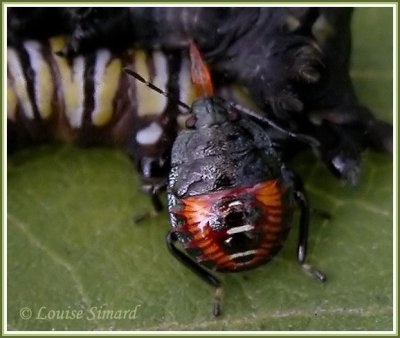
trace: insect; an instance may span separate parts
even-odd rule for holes
[[[172,228],[167,237],[167,245],[174,256],[217,290],[213,312],[217,317],[221,310],[221,283],[204,265],[221,272],[229,272],[250,269],[267,262],[280,250],[289,232],[295,207],[299,206],[301,210],[300,233],[297,258],[300,265],[323,282],[326,276],[320,271],[305,264],[309,216],[309,208],[306,194],[300,179],[286,167],[265,130],[247,116],[240,116],[231,104],[218,96],[214,96],[209,73],[198,52],[192,44],[192,74],[195,84],[204,95],[194,102],[191,109],[192,119],[187,121],[188,129],[180,131],[173,146],[168,188],[168,205]],[[175,243],[182,243],[186,252],[182,252]]]
[[[352,8],[324,8],[320,7],[304,8],[255,8],[202,8],[198,7],[182,8],[103,8],[39,8],[33,13],[16,8],[9,11],[12,16],[8,23],[11,43],[33,35],[46,38],[46,34],[62,33],[69,36],[69,42],[59,51],[66,56],[75,56],[81,53],[89,53],[100,47],[106,47],[112,50],[121,51],[133,45],[149,50],[160,48],[167,50],[187,49],[191,40],[196,42],[212,72],[216,87],[227,89],[227,93],[217,92],[222,97],[240,99],[235,88],[238,84],[262,111],[281,125],[295,132],[311,135],[320,142],[319,156],[333,174],[355,184],[359,179],[362,152],[367,148],[388,152],[392,152],[392,128],[388,123],[376,119],[369,109],[360,104],[355,94],[349,73],[351,36],[350,28]],[[292,153],[293,142],[285,146],[285,154]],[[40,23],[48,22],[49,28],[46,32]]]

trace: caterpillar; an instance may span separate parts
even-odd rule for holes
[[[190,104],[195,96],[190,77],[190,64],[186,54],[181,51],[166,53],[160,50],[148,51],[141,49],[132,49],[117,55],[106,49],[100,49],[86,56],[79,56],[69,60],[54,53],[65,45],[66,40],[61,37],[54,37],[46,44],[33,40],[23,41],[18,48],[8,47],[7,97],[8,145],[10,153],[24,146],[51,141],[59,141],[77,144],[82,146],[99,145],[116,146],[126,149],[146,183],[156,186],[168,175],[170,150],[178,129],[187,115],[185,109],[175,103],[174,97]],[[171,98],[165,97],[156,92],[149,90],[147,86],[129,76],[122,70],[128,66],[147,78],[164,91],[169,93]]]
[[[228,96],[232,94],[231,86],[240,85],[260,110],[292,131],[311,135],[320,142],[319,156],[333,174],[356,184],[359,178],[362,152],[366,149],[392,152],[392,127],[388,123],[376,119],[370,110],[359,103],[354,91],[349,73],[351,44],[351,8],[228,8],[167,8],[142,8],[138,7],[126,8],[99,7],[53,8],[36,8],[28,14],[24,8],[8,8],[8,43],[15,46],[24,39],[34,37],[44,40],[57,32],[68,35],[68,42],[57,51],[70,59],[82,55],[88,55],[99,48],[106,48],[116,52],[121,52],[133,46],[147,50],[163,49],[167,51],[186,50],[190,41],[195,41],[210,67],[215,84],[220,88],[228,87]],[[298,148],[291,143],[285,147],[284,154],[296,153]],[[48,22],[48,29],[43,28],[42,22]]]

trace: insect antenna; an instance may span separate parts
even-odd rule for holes
[[[145,79],[137,73],[134,71],[128,68],[124,68],[124,71],[129,75],[133,77],[139,81],[145,84],[151,89],[170,99],[182,107],[183,107],[189,111],[191,110],[190,106],[185,103],[181,101],[175,96],[169,93],[164,91],[150,82]]]
[[[278,131],[284,134],[294,138],[310,146],[314,150],[318,153],[318,149],[321,145],[319,141],[313,137],[305,134],[294,133],[280,126],[268,118],[264,116],[259,113],[242,106],[234,102],[230,102],[230,104],[233,108],[246,115],[254,118],[258,120],[266,123]]]

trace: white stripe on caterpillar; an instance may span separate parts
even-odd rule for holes
[[[16,50],[12,48],[7,48],[7,58],[8,70],[10,73],[13,87],[15,90],[16,95],[18,99],[18,102],[22,107],[24,115],[29,119],[34,119],[34,114],[31,100],[28,93],[27,86],[27,80],[24,74],[20,59]]]
[[[153,54],[153,60],[155,68],[155,75],[153,80],[153,84],[162,90],[162,91],[167,92],[167,85],[169,76],[168,71],[168,66],[166,57],[162,52],[158,51],[154,51]]]
[[[81,56],[74,59],[72,69],[72,73],[65,76],[71,75],[69,79],[63,79],[64,85],[65,85],[64,92],[65,99],[66,105],[66,115],[68,119],[70,124],[72,128],[77,128],[81,127],[83,120],[84,107],[85,95],[84,91],[85,85],[85,80],[84,76],[85,70],[85,58]]]
[[[91,115],[93,124],[97,126],[102,126],[106,124],[111,120],[114,108],[113,101],[117,91],[122,67],[120,59],[113,59],[110,63],[111,54],[108,50],[102,49],[97,52],[94,76],[94,93],[93,93],[95,101],[94,110]]]

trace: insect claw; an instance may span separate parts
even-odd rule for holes
[[[325,282],[327,278],[326,279],[326,275],[322,272],[316,269],[313,271],[313,275],[322,282]]]
[[[213,310],[213,315],[216,317],[220,316],[221,312],[220,304],[216,303],[214,303]]]
[[[319,281],[324,282],[327,280],[326,276],[324,273],[308,264],[302,264],[301,267],[303,271],[309,275],[314,277],[318,279]]]
[[[347,157],[342,154],[339,154],[331,160],[332,165],[335,170],[340,174],[340,176],[347,180],[351,185],[356,186],[358,183],[360,174],[359,161],[358,159],[354,158]]]

